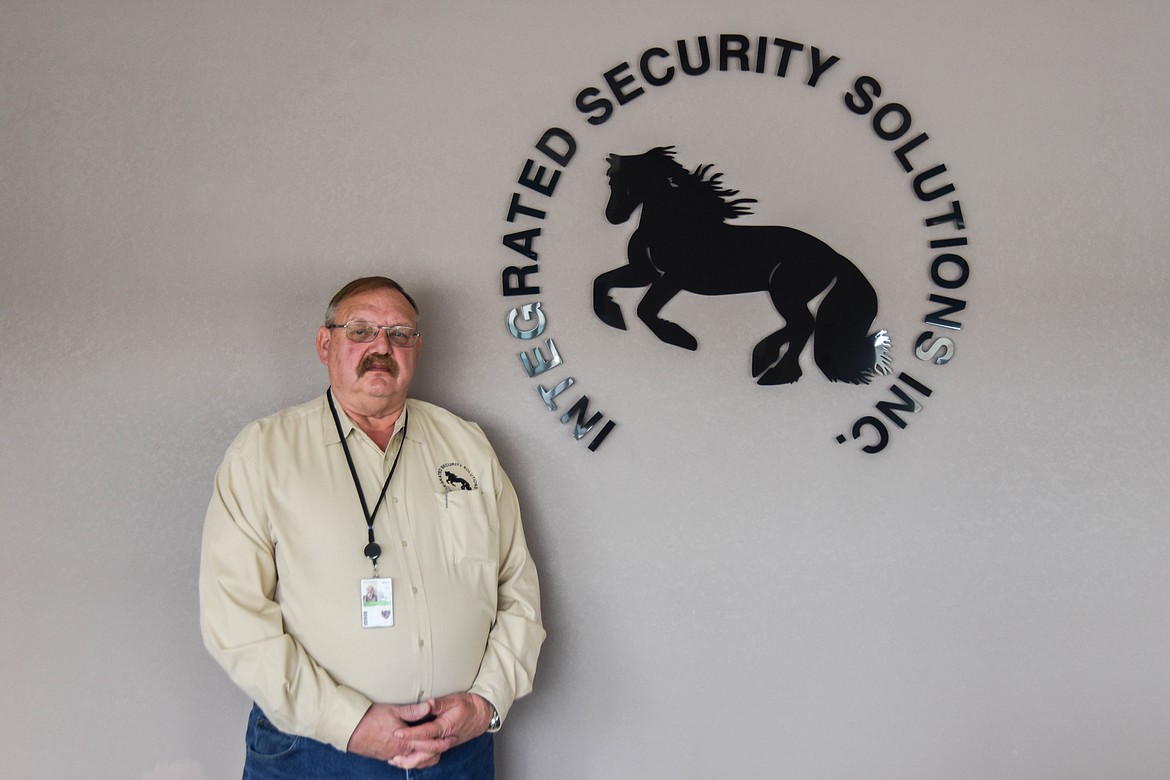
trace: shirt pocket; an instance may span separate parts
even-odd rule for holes
[[[488,511],[485,494],[478,490],[467,491],[455,490],[435,494],[439,527],[438,531],[442,546],[451,562],[461,564],[496,563],[498,558],[498,533],[495,527],[494,513]]]

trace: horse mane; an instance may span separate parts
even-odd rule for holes
[[[759,202],[753,198],[736,198],[740,191],[723,186],[721,171],[711,173],[714,164],[699,165],[693,171],[689,171],[674,159],[675,151],[673,146],[653,148],[641,156],[665,173],[672,183],[676,204],[685,210],[693,217],[724,221],[751,214],[751,209],[747,204]]]

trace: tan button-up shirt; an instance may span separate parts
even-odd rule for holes
[[[363,556],[368,528],[325,395],[248,425],[234,440],[218,472],[205,523],[200,578],[201,621],[205,643],[215,659],[278,727],[344,748],[371,702],[402,704],[467,690],[484,696],[504,719],[514,700],[530,692],[544,631],[541,622],[537,573],[526,546],[515,491],[479,427],[426,402],[410,400],[384,453],[338,408],[340,419],[369,508],[373,508],[400,447],[401,457],[373,526],[381,551],[378,575],[393,580],[394,626],[362,628],[360,581],[373,575],[370,561]]]

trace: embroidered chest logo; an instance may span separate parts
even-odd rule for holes
[[[439,483],[445,492],[454,490],[471,491],[479,489],[478,483],[475,477],[468,468],[456,462],[442,464],[438,470]]]

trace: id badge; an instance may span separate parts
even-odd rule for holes
[[[362,628],[375,628],[390,627],[394,626],[392,578],[373,578],[361,580],[360,596],[361,600]]]

